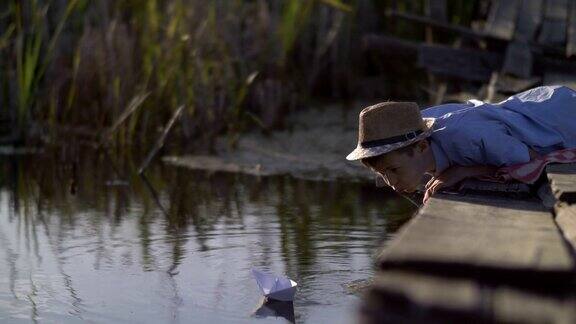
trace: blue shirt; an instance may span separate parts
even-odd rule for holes
[[[430,141],[436,164],[436,174],[440,173],[450,166],[457,165],[465,166],[482,165],[504,166],[527,162],[530,160],[529,147],[541,155],[560,149],[576,147],[576,92],[568,87],[560,86],[542,86],[512,96],[496,105],[474,100],[461,104],[448,104],[431,107],[422,111],[422,116],[436,118]]]

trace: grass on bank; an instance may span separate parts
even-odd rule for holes
[[[155,139],[176,107],[184,105],[188,108],[176,129],[179,142],[194,146],[209,146],[214,137],[223,133],[236,134],[250,127],[273,127],[294,103],[295,93],[305,96],[329,75],[333,84],[339,75],[351,75],[355,56],[359,55],[358,42],[369,21],[375,20],[392,1],[360,0],[168,0],[7,0],[0,4],[0,59],[5,63],[0,65],[0,103],[4,113],[15,118],[18,129],[25,132],[33,122],[40,124],[52,135],[58,128],[103,134],[118,121],[134,99],[148,94],[141,107],[130,114],[112,138],[112,142],[121,146],[131,144],[148,144]],[[395,1],[404,10],[421,10],[423,1],[405,1]]]

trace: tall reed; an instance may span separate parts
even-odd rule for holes
[[[77,129],[78,133],[102,133],[114,125],[133,99],[149,94],[142,107],[134,111],[114,134],[112,144],[150,143],[160,132],[173,110],[182,104],[187,107],[180,126],[175,128],[182,143],[208,147],[215,136],[224,132],[235,133],[254,125],[271,126],[293,102],[293,91],[302,95],[310,94],[323,80],[330,80],[333,92],[341,91],[340,80],[348,80],[353,68],[353,57],[358,55],[359,40],[370,15],[375,22],[378,18],[374,8],[381,10],[390,1],[362,0],[117,0],[5,0],[0,5],[0,83],[1,87],[0,104],[16,116],[17,126],[27,130],[33,120],[50,130]]]
[[[50,5],[38,0],[22,1],[14,0],[5,3],[4,20],[2,24],[6,31],[2,38],[0,49],[3,57],[15,56],[15,70],[10,70],[14,67],[9,64],[2,67],[3,77],[8,78],[12,77],[16,80],[15,85],[11,85],[13,92],[9,94],[11,100],[4,101],[5,107],[15,106],[17,127],[24,127],[41,94],[41,82],[56,53],[60,34],[61,34],[69,16],[78,8],[80,0],[71,0],[67,2],[57,24],[51,30],[45,21],[47,14],[50,10]]]

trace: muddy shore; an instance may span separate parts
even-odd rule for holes
[[[302,179],[326,181],[337,180],[362,181],[362,182],[373,181],[374,175],[359,163],[347,161],[345,157],[356,146],[357,134],[357,117],[362,105],[355,105],[354,109],[346,109],[336,106],[332,106],[306,111],[301,111],[287,117],[288,128],[265,135],[259,130],[242,135],[234,147],[230,146],[226,138],[219,138],[216,143],[216,154],[204,155],[166,156],[162,160],[169,164],[195,169],[217,172],[227,172],[242,173],[260,176],[281,175],[289,175]]]

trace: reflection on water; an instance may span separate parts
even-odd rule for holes
[[[272,317],[280,317],[284,318],[291,323],[295,323],[294,307],[293,302],[270,300],[263,298],[258,309],[256,311],[254,315],[261,318]]]
[[[117,162],[107,154],[100,153],[59,151],[36,156],[4,158],[0,165],[0,321],[45,322],[62,323],[84,321],[104,323],[126,322],[149,323],[171,322],[200,323],[277,322],[345,323],[353,320],[356,297],[347,293],[344,284],[371,276],[373,255],[378,245],[403,222],[413,210],[410,204],[402,199],[360,184],[311,182],[284,177],[265,178],[220,174],[208,174],[158,165],[141,178],[134,174],[135,165],[128,158]],[[252,267],[289,276],[300,284],[291,316],[256,316],[262,299],[249,271]]]

